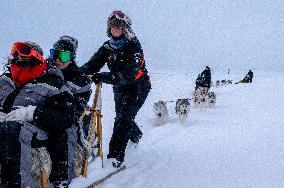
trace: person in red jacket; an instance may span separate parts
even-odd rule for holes
[[[107,36],[111,38],[103,44],[87,63],[82,66],[81,69],[85,74],[93,74],[92,79],[95,83],[101,82],[113,85],[116,115],[114,124],[113,133],[109,145],[109,153],[106,157],[111,160],[114,167],[120,167],[124,160],[126,147],[129,139],[136,144],[142,136],[142,132],[134,120],[140,108],[141,108],[145,101],[151,88],[150,79],[145,64],[143,51],[140,43],[131,27],[132,23],[129,17],[121,11],[113,11],[107,21]],[[99,72],[100,70],[106,63],[110,71],[108,72]]]

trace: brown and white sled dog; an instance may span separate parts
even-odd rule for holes
[[[155,120],[154,124],[157,126],[159,126],[168,122],[169,119],[169,115],[167,106],[167,102],[163,101],[159,101],[155,103],[154,103],[153,107],[153,111],[155,115]]]
[[[199,94],[197,90],[196,90],[192,93],[192,97],[195,108],[198,104],[199,98]]]
[[[209,107],[213,107],[215,105],[216,101],[216,94],[213,92],[208,92],[207,95],[208,99],[208,103]]]
[[[200,97],[200,88],[196,89],[194,92],[193,90],[192,96],[193,104],[195,108],[199,106],[200,104],[200,100],[201,102]]]
[[[225,79],[223,80],[221,80],[221,85],[226,85],[227,84],[227,80]]]
[[[220,80],[217,80],[216,82],[216,86],[220,86]]]
[[[199,87],[199,94],[200,92],[199,97],[199,104],[200,108],[205,108],[206,106],[206,99],[207,101],[206,97],[208,92],[208,88],[204,87]]]
[[[179,117],[180,122],[181,121],[185,121],[187,118],[190,111],[190,99],[186,98],[187,99],[179,99],[176,101],[176,105],[175,109],[176,113]]]

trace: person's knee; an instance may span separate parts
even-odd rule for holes
[[[113,130],[113,134],[116,136],[122,137],[125,138],[129,138],[132,132],[132,127],[134,122],[133,119],[123,118],[116,118],[115,121],[115,125]]]

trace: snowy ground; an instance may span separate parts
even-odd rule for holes
[[[153,127],[154,118],[152,110],[153,103],[159,100],[173,100],[190,97],[194,87],[194,80],[195,74],[164,73],[152,73],[153,88],[145,104],[140,111],[136,119],[142,127],[144,134],[138,148],[127,147],[126,156],[126,170],[118,174],[98,187],[110,188],[119,187],[127,188],[164,187],[170,188],[175,187],[229,187],[284,187],[284,111],[283,88],[284,79],[283,75],[275,76],[260,74],[254,79],[252,84],[235,84],[218,87],[213,86],[211,90],[217,93],[217,103],[214,108],[203,110],[192,108],[188,121],[182,124],[174,113],[174,103],[169,103],[168,107],[170,111],[170,122],[161,127]],[[108,149],[108,144],[112,131],[114,112],[114,106],[112,98],[112,91],[110,86],[104,85],[103,90],[103,139],[104,155],[106,156]],[[101,170],[101,161],[98,160],[90,164],[87,180],[80,176],[71,183],[71,188],[85,187],[110,169],[109,165]],[[217,77],[213,75],[213,80],[219,79],[230,78],[237,81],[243,78],[244,74]]]

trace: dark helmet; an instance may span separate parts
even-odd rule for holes
[[[206,66],[205,70],[206,69],[210,70],[210,67],[209,66]]]
[[[32,45],[32,48],[42,55],[43,55],[43,51],[41,47],[36,43],[31,41],[26,41],[25,43],[30,45],[31,47]]]
[[[60,37],[58,41],[54,43],[53,48],[57,50],[62,50],[71,52],[72,56],[72,59],[75,59],[76,55],[76,53],[78,46],[78,40],[70,36],[64,36]]]

